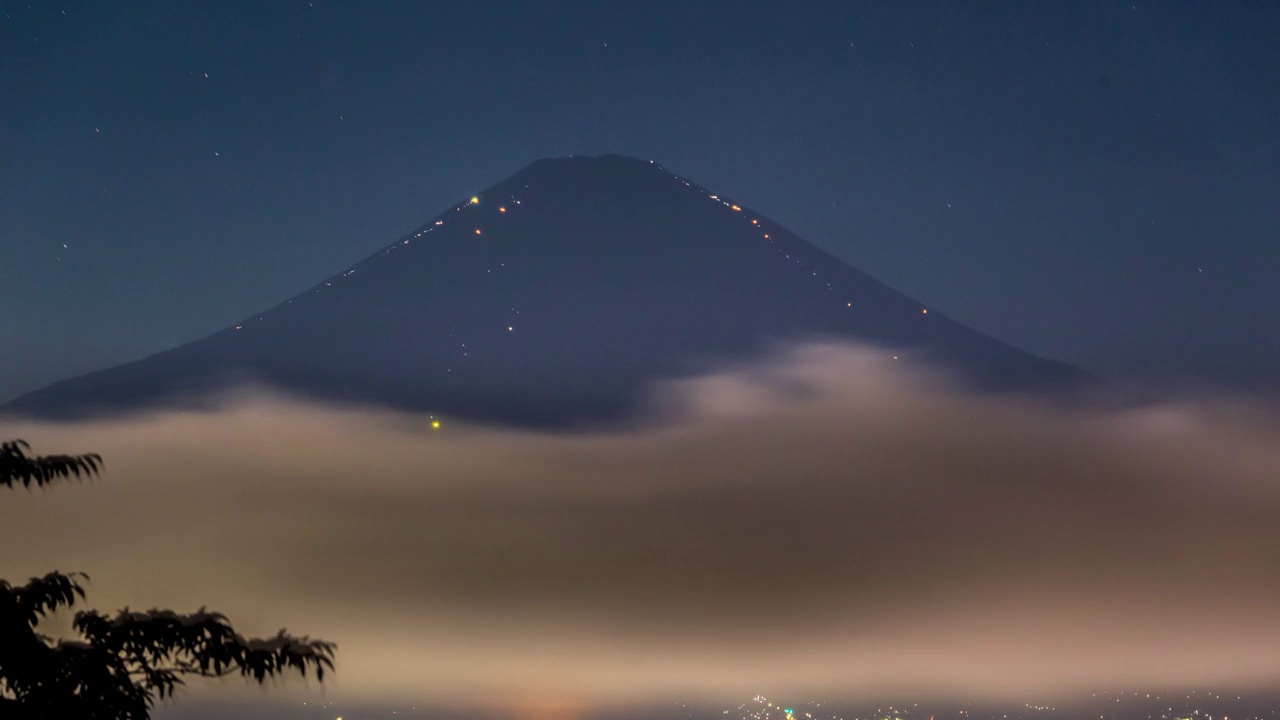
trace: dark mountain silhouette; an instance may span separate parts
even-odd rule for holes
[[[893,290],[794,235],[763,215],[645,161],[610,155],[541,160],[429,221],[425,226],[325,282],[264,312],[202,339],[128,364],[55,384],[11,402],[7,412],[69,416],[137,409],[200,396],[246,379],[310,397],[378,404],[480,420],[558,425],[615,418],[630,409],[650,381],[697,371],[718,360],[750,358],[778,342],[829,337],[868,341],[947,365],[983,388],[1057,390],[1088,384],[1087,376],[1071,367],[1028,354],[965,327]]]

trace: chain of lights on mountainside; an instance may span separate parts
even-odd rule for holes
[[[452,212],[447,211],[435,219],[429,227],[418,231],[411,236],[396,242],[359,264],[368,265],[402,247],[410,245],[412,240],[421,238],[445,225]],[[809,272],[811,277],[818,278],[818,271],[808,267],[799,258],[794,258],[774,241],[759,218],[752,217],[747,224],[749,230],[759,233],[759,237],[774,246],[774,250],[786,260]],[[672,176],[684,186],[699,192],[708,199],[725,207],[731,214],[742,214],[742,206],[724,199],[677,176]],[[482,199],[477,195],[452,208],[453,213],[460,213],[468,209],[480,209]],[[318,287],[312,292],[319,293],[333,285],[334,280],[340,281],[356,273],[360,265],[350,268],[332,280],[326,281],[322,287]],[[513,207],[523,205],[522,199],[512,194],[507,200]],[[497,204],[498,215],[507,215],[509,210],[507,204]],[[477,225],[473,231],[475,236],[483,237],[484,225]],[[430,416],[432,429],[440,429],[440,420]],[[469,357],[466,343],[461,343],[462,357]],[[825,282],[825,289],[831,292],[836,292],[831,283]],[[515,323],[506,326],[507,332],[515,332]],[[244,330],[244,323],[235,326],[234,330]],[[928,308],[921,308],[921,315],[928,315]],[[844,303],[847,308],[853,309],[852,301]],[[521,314],[517,308],[511,308],[515,315]],[[499,269],[505,268],[505,263],[499,263]],[[264,321],[264,316],[258,316],[257,321]],[[893,355],[892,360],[899,360],[899,355]],[[295,301],[291,299],[285,304],[291,304]],[[485,273],[492,273],[491,267]],[[525,185],[524,189],[529,189],[529,185]],[[445,372],[452,372],[451,367]],[[650,165],[656,165],[653,160]]]

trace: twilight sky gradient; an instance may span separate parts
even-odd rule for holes
[[[1280,7],[1253,3],[1012,2],[776,3],[383,2],[52,3],[0,0],[0,308],[5,308],[0,398],[191,340],[271,305],[364,256],[476,189],[494,183],[539,156],[615,152],[656,159],[675,172],[748,202],[808,239],[930,306],[1023,348],[1106,374],[1153,380],[1191,375],[1204,382],[1276,384],[1280,355],[1275,319],[1280,313],[1280,143],[1272,125],[1280,110]]]

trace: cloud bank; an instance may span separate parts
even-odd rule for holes
[[[104,479],[79,487],[8,493],[0,503],[0,576],[17,580],[55,568],[91,574],[90,605],[221,609],[247,631],[269,633],[281,625],[339,642],[339,669],[331,690],[344,698],[433,699],[462,705],[601,706],[679,697],[742,699],[760,691],[821,693],[830,698],[894,691],[1010,698],[1045,697],[1118,686],[1262,686],[1280,674],[1280,415],[1261,405],[1205,399],[1121,411],[1071,410],[967,393],[935,373],[865,348],[813,344],[755,366],[668,384],[657,392],[657,411],[627,430],[557,435],[445,423],[436,431],[423,416],[324,407],[275,397],[239,397],[217,412],[177,413],[73,424],[0,423],[0,435],[30,439],[39,453],[100,451],[108,462]]]

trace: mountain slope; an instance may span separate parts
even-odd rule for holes
[[[372,403],[491,421],[554,425],[614,417],[628,410],[649,381],[697,370],[714,360],[748,358],[777,342],[829,336],[884,344],[945,364],[984,387],[1000,389],[1059,389],[1085,383],[1085,375],[1067,366],[1035,357],[969,329],[907,298],[786,231],[768,218],[670,173],[653,163],[613,155],[540,160],[474,198],[449,209],[418,230],[314,288],[211,336],[129,364],[64,381],[14,400],[6,412],[66,416],[143,408],[179,398],[196,398],[235,382],[251,380],[310,397]]]

